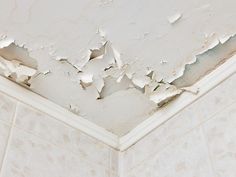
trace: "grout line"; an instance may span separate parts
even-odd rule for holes
[[[16,118],[18,105],[18,102],[16,102],[15,111],[13,115],[12,125],[11,126],[7,142],[5,149],[3,158],[2,163],[0,169],[0,177],[1,177],[3,172],[7,157],[7,156],[9,149],[9,148],[13,134],[13,131]]]
[[[173,102],[172,108],[173,106],[175,108],[178,103],[184,107],[171,112],[172,115],[166,117],[162,115],[166,114],[167,110],[163,109],[162,114],[158,115],[158,111],[149,118],[144,121],[135,128],[132,130],[127,134],[121,137],[120,138],[120,144],[119,148],[122,152],[123,151],[127,149],[131,146],[139,141],[144,137],[170,119],[179,112],[181,111],[205,95],[223,82],[235,74],[236,70],[236,55],[232,57],[232,59],[222,65],[216,70],[212,72],[208,75],[201,79],[201,80],[194,84],[196,87],[200,87],[200,93],[197,94],[199,95],[194,96],[182,95],[182,99],[177,100],[177,102]],[[164,119],[165,120],[160,120],[160,118]],[[154,117],[159,117],[159,119],[158,119]],[[212,78],[215,77],[214,79]],[[180,101],[182,100],[183,102]]]
[[[129,132],[129,133],[125,135],[120,137],[89,121],[83,118],[72,113],[66,109],[58,105],[53,102],[46,99],[37,94],[25,89],[3,77],[0,77],[0,91],[10,96],[10,97],[20,101],[44,113],[49,115],[54,118],[70,126],[80,130],[82,132],[98,140],[119,151],[123,151],[127,149],[139,141],[144,137],[170,119],[175,115],[193,103],[213,89],[220,84],[226,79],[231,76],[235,73],[236,61],[236,54],[232,59],[223,64],[218,68],[197,82],[197,88],[207,84],[209,86],[203,87],[202,93],[201,91],[199,96],[183,95],[182,100],[187,99],[187,102],[181,103],[180,99],[172,105],[175,110],[171,111],[171,115],[165,115],[168,110],[163,108],[163,111],[158,113],[158,111]],[[180,110],[177,106],[179,102],[181,106]],[[160,116],[159,118],[155,118],[155,116]],[[213,79],[213,75],[217,79]]]
[[[123,152],[119,151],[118,154],[118,164],[117,162],[118,166],[118,173],[119,177],[124,177],[124,173],[123,166],[124,165],[123,160],[124,162],[123,157],[124,157]]]
[[[202,125],[200,126],[201,134],[202,134],[204,143],[207,150],[208,159],[210,164],[211,172],[212,170],[212,175],[216,176],[214,175],[216,175],[216,171],[214,167],[211,153],[207,139],[205,132],[204,125]]]
[[[110,169],[109,172],[109,177],[112,177],[112,154],[111,149],[109,149],[108,160],[109,161],[108,168]]]
[[[160,153],[165,149],[170,146],[176,144],[179,140],[180,139],[185,136],[186,136],[195,130],[198,129],[206,123],[211,120],[215,118],[215,117],[220,111],[221,113],[223,109],[224,110],[235,104],[236,104],[236,100],[234,101],[229,104],[225,106],[220,110],[219,110],[212,114],[205,120],[201,122],[196,124],[197,125],[193,127],[186,131],[181,135],[179,136],[175,139],[168,143],[162,147],[161,148],[161,149],[154,151],[148,155],[142,160],[136,164],[132,167],[128,169],[128,171],[130,174],[132,170],[133,171],[136,168],[145,163],[148,159],[152,159],[153,157],[154,156],[155,156]],[[169,121],[168,119],[167,123]],[[123,151],[122,153],[124,153]]]
[[[105,164],[101,164],[93,161],[88,158],[83,157],[82,155],[73,150],[71,150],[67,148],[61,146],[56,143],[52,142],[49,141],[36,133],[35,133],[31,131],[29,131],[19,126],[15,125],[14,124],[14,128],[15,128],[20,131],[22,131],[27,134],[41,140],[42,141],[46,143],[56,147],[65,151],[69,152],[75,156],[79,157],[83,161],[88,162],[86,163],[90,163],[96,166],[102,167],[104,168],[113,174],[114,173],[116,172],[113,170],[111,170],[110,165],[106,166]],[[108,147],[111,148],[113,147]],[[109,161],[110,163],[110,158]],[[109,154],[108,155],[109,157]],[[1,171],[0,173],[1,174]],[[1,175],[0,176],[1,177]]]

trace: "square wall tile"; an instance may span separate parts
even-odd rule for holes
[[[236,75],[233,75],[208,93],[195,102],[184,109],[174,116],[169,120],[154,130],[149,134],[143,138],[138,142],[122,153],[123,159],[123,167],[124,171],[128,171],[135,166],[154,154],[157,153],[170,144],[177,140],[190,131],[209,119],[213,116],[219,112],[224,108],[236,102],[236,92],[234,91],[236,87]]]
[[[0,167],[1,167],[5,153],[8,140],[11,128],[10,126],[0,121]]]
[[[50,116],[23,104],[19,104],[17,110],[16,117],[16,121],[15,125],[20,128],[35,135],[44,139],[47,141],[56,145],[59,147],[66,149],[73,152],[77,154],[83,158],[95,163],[105,166],[107,168],[111,168],[115,166],[110,159],[111,153],[115,151],[110,147],[103,143],[93,138],[70,126],[69,126],[62,122],[57,120]]]
[[[175,143],[167,147],[162,151],[156,154],[154,154],[148,159],[139,164],[135,169],[134,167],[131,171],[124,173],[129,177],[214,177],[210,163],[210,161],[207,150],[207,147],[205,143],[201,129],[194,130],[180,139]]]
[[[16,107],[16,100],[14,100],[0,92],[0,120],[6,122],[6,123],[11,124],[11,122],[12,122]]]
[[[36,136],[21,130],[14,128],[12,137],[6,158],[5,165],[3,166],[2,177],[111,177],[112,172],[105,168],[100,165],[97,165],[83,159],[79,156],[65,149],[61,148],[42,139]]]
[[[210,154],[214,168],[217,177],[235,177],[236,175],[236,104],[234,104],[229,107],[218,114],[212,119],[207,122],[204,126],[204,130],[209,148]]]

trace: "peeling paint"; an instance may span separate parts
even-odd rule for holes
[[[28,51],[22,46],[16,45],[14,40],[9,38],[5,36],[0,42],[0,73],[6,77],[12,80],[25,86],[30,86],[29,80],[37,73],[37,62],[28,55]]]
[[[46,70],[42,72],[41,73],[45,75],[46,75],[52,72],[50,70]]]
[[[131,88],[135,88],[134,87],[131,80],[126,76],[124,76],[118,83],[116,79],[117,78],[114,78],[110,76],[109,76],[105,78],[104,79],[104,87],[101,92],[101,98],[103,99],[117,92],[117,91],[126,90]]]
[[[162,60],[161,59],[160,64],[166,64],[168,62],[166,60]]]
[[[95,100],[105,100],[118,92],[132,89],[136,89],[140,94],[144,94],[150,101],[156,104],[156,106],[160,108],[173,100],[185,91],[195,94],[200,90],[191,86],[201,77],[214,68],[225,59],[225,54],[229,55],[233,53],[231,49],[235,49],[234,35],[227,35],[215,39],[214,34],[207,37],[213,40],[209,43],[207,42],[203,48],[191,63],[185,65],[184,69],[180,77],[178,77],[171,82],[167,82],[163,80],[157,80],[156,72],[153,68],[149,67],[141,72],[137,73],[133,70],[133,66],[129,63],[123,63],[120,53],[113,47],[111,42],[107,41],[99,48],[89,50],[89,60],[79,69],[66,58],[68,57],[56,56],[54,60],[61,63],[65,63],[74,68],[74,71],[67,71],[68,78],[71,78],[71,82],[79,83],[82,89],[86,90],[96,88],[97,94],[94,95]],[[1,40],[2,49],[0,49],[0,68],[5,76],[19,83],[30,86],[29,80],[33,81],[40,73],[46,76],[50,73],[55,74],[51,70],[37,71],[37,65],[34,59],[28,56],[27,61],[22,55],[18,57],[19,52],[14,52],[8,47],[24,50],[26,57],[27,50],[22,47],[17,46],[14,42],[14,40],[7,40]],[[219,51],[218,47],[224,47],[227,45],[232,47],[227,47],[229,51],[226,51],[229,53],[223,53],[223,57],[213,62],[214,66],[208,65],[206,71],[196,74],[197,78],[193,80],[191,71],[193,66],[201,60],[206,55],[213,50]],[[70,102],[68,109],[69,109],[76,114],[80,114],[79,110],[80,106]],[[167,60],[161,60],[159,64],[167,64]],[[31,66],[24,65],[23,61]],[[185,77],[189,77],[187,81]],[[200,64],[198,67],[202,67]]]
[[[197,95],[199,91],[199,88],[192,86],[188,87],[182,87],[181,90],[189,92],[193,94]]]
[[[120,55],[117,50],[115,50],[111,43],[112,42],[106,41],[100,48],[94,49],[90,49],[89,53],[89,59],[85,65],[81,68],[81,72],[78,75],[81,84],[83,88],[85,88],[93,84],[96,88],[99,94],[101,93],[104,86],[104,80],[107,76],[109,76],[104,73],[113,68],[117,68],[119,70],[122,66],[123,65],[121,59],[120,60]],[[102,99],[102,95],[97,98]]]
[[[80,83],[81,85],[84,89],[92,84],[93,80],[93,75],[91,74],[80,74],[79,77]]]
[[[183,90],[177,89],[174,85],[166,84],[159,84],[157,88],[149,95],[150,99],[151,100],[156,103],[159,107],[164,106],[162,105],[166,104],[171,101],[183,92]]]
[[[95,49],[90,49],[90,53],[89,60],[95,59],[96,57],[96,59],[99,58],[101,59],[104,55],[105,54],[105,50],[107,42],[100,47],[101,48]]]
[[[17,82],[22,84],[29,85],[29,83],[28,82],[31,77],[35,75],[37,71],[35,69],[22,65],[19,61],[15,60],[13,60],[9,61],[4,59],[5,58],[0,57],[0,69],[2,73],[3,71],[4,76],[9,78]]]
[[[6,35],[0,42],[0,47],[1,49],[9,46],[14,43],[14,40],[9,38],[6,38]]]
[[[179,20],[181,20],[179,19],[183,16],[182,15],[181,13],[177,13],[169,17],[168,18],[169,23],[173,24],[177,22]]]
[[[171,83],[175,85],[179,88],[184,87],[188,87],[192,85],[198,81],[199,79],[203,77],[210,72],[215,69],[233,55],[236,51],[236,39],[235,35],[231,35],[226,37],[221,37],[213,42],[213,45],[209,45],[209,48],[203,52],[201,52],[197,55],[194,57],[194,61],[190,63],[185,65],[184,70],[180,77],[179,77],[172,82]]]
[[[69,4],[66,0],[54,1],[41,0],[34,3],[30,2],[21,3],[17,2],[17,8],[13,8],[13,1],[3,1],[0,7],[0,23],[2,27],[0,31],[0,40],[1,74],[17,82],[25,82],[29,89],[86,118],[118,134],[123,134],[145,119],[156,110],[167,104],[184,92],[198,93],[198,88],[193,88],[193,84],[220,65],[236,52],[236,44],[234,34],[236,27],[235,18],[235,1],[227,0],[222,3],[211,0],[187,1],[180,1],[176,3],[169,1],[161,2],[153,0],[147,2],[141,1],[120,1],[102,0],[95,3],[88,1],[71,1]],[[156,7],[161,7],[157,12]]]
[[[129,63],[124,65],[120,57],[120,53],[112,46],[111,42],[107,41],[99,48],[95,49],[89,49],[89,59],[87,63],[78,72],[78,80],[82,88],[85,89],[93,84],[96,88],[99,96],[95,99],[103,99],[107,96],[116,92],[123,89],[135,88],[149,97],[150,101],[153,101],[159,107],[163,106],[185,91],[188,91],[194,94],[198,94],[198,90],[191,88],[188,83],[187,86],[178,88],[174,85],[178,82],[178,80],[185,76],[186,68],[190,65],[194,65],[197,59],[190,64],[186,64],[184,71],[181,77],[179,77],[170,83],[166,82],[158,81],[155,78],[155,70],[148,68],[145,74],[138,74],[131,70]],[[35,75],[37,71],[35,70],[29,70],[32,68],[27,68],[27,70],[19,63],[11,65],[19,69],[8,70],[4,73],[6,77],[10,77],[14,79],[18,82],[25,82]],[[212,40],[209,44],[207,49],[205,49],[198,54],[196,58],[214,48],[220,44],[222,45],[234,36],[233,34],[229,36],[223,36],[216,40]],[[104,88],[108,89],[107,85],[112,85],[107,83],[107,77],[113,77],[116,81],[119,86],[109,91],[104,91]],[[70,63],[66,57],[57,56],[55,61],[65,62],[77,69],[74,65]],[[3,48],[9,47],[10,45],[14,44],[14,40],[7,39],[2,41]],[[128,85],[120,87],[123,82],[121,82],[125,76],[128,83]],[[17,72],[18,70],[21,71],[18,75],[16,74],[17,78],[14,78],[10,72]],[[49,70],[39,72],[46,75],[51,72]],[[160,63],[165,64],[168,62],[165,60],[161,60]],[[1,68],[6,70],[7,67],[2,64]],[[153,87],[152,83],[156,83],[155,87]],[[22,72],[23,67],[25,70],[25,73]],[[28,78],[24,75],[22,74],[28,74]]]

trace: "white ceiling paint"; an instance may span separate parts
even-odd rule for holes
[[[189,86],[224,60],[230,57],[236,48],[236,43],[234,37],[228,40],[236,31],[236,24],[235,20],[236,14],[235,8],[236,2],[232,0],[227,0],[223,2],[219,0],[191,0],[187,1],[183,0],[162,1],[150,0],[143,1],[105,0],[100,1],[62,0],[58,1],[54,0],[1,0],[0,5],[0,33],[1,37],[0,54],[4,59],[21,61],[23,65],[33,69],[37,68],[37,74],[29,81],[31,90],[78,114],[87,119],[119,135],[123,135],[147,118],[157,110],[157,104],[182,93],[182,87]],[[11,69],[9,75],[12,79],[19,78],[18,65],[12,70],[9,65],[3,65],[7,70]],[[169,87],[173,87],[173,92],[166,91]],[[20,76],[27,75],[28,72],[22,72]],[[150,75],[151,70],[156,74]],[[146,88],[145,95],[142,87]]]

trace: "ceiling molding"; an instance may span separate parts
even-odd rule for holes
[[[72,127],[77,129],[118,150],[123,151],[131,146],[137,142],[149,133],[164,123],[186,107],[191,104],[232,75],[236,72],[236,55],[228,60],[223,64],[202,79],[193,86],[200,89],[197,95],[191,93],[185,92],[172,102],[171,102],[166,106],[161,109],[144,121],[137,126],[127,134],[119,138],[118,136],[91,122],[79,116],[39,95],[30,91],[11,81],[4,77],[0,76],[0,91],[22,102],[39,110]]]
[[[2,92],[16,99],[21,102],[26,104],[39,110],[40,111],[44,112],[58,120],[63,122],[68,125],[81,131],[91,136],[116,149],[118,148],[118,136],[115,135],[101,127],[79,116],[60,106],[41,96],[11,81],[4,77],[0,76],[0,92]]]
[[[193,87],[195,88],[199,88],[199,92],[196,94],[185,92],[181,95],[175,100],[155,113],[147,119],[141,123],[132,130],[130,132],[119,139],[119,148],[122,152],[123,151],[128,148],[134,144],[153,130],[161,125],[171,118],[186,107],[188,106],[194,102],[214,88],[226,79],[233,75],[236,71],[236,55],[235,55],[229,59],[223,64],[209,74],[204,77],[196,83]]]

